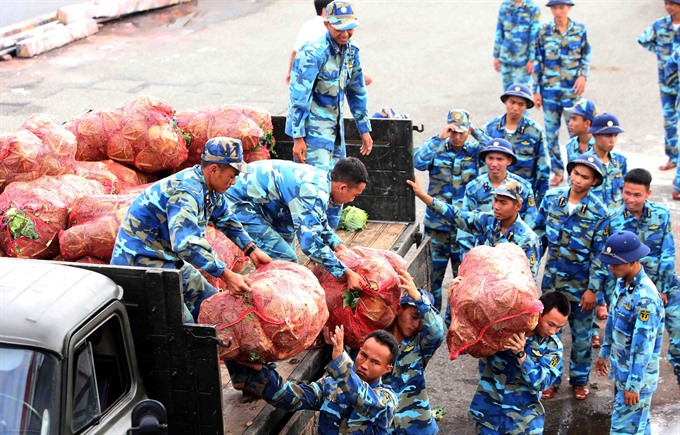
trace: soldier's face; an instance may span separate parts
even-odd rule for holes
[[[666,12],[670,15],[675,17],[676,16],[680,13],[680,5],[676,3],[669,1],[664,1]]]
[[[614,148],[617,142],[618,138],[618,134],[603,134],[601,135],[594,135],[595,141],[595,147],[603,153],[607,153],[611,152]]]
[[[487,166],[490,175],[502,175],[506,173],[507,167],[511,164],[512,160],[509,156],[503,153],[497,152],[488,152],[485,157],[485,162]]]
[[[569,319],[561,313],[555,308],[553,308],[547,313],[540,315],[536,329],[536,333],[542,338],[546,338],[559,332]]]
[[[220,165],[210,165],[207,169],[206,179],[209,189],[221,194],[225,192],[230,187],[235,183],[235,178],[240,173],[236,169],[229,165],[220,167]]]
[[[410,338],[416,335],[421,329],[422,324],[420,316],[416,307],[409,305],[401,305],[397,311],[397,322],[396,326],[402,335],[407,338]]]
[[[571,179],[572,188],[576,193],[580,193],[587,192],[598,180],[595,175],[595,171],[589,167],[584,165],[577,164],[573,168],[570,175]]]
[[[523,98],[514,96],[510,96],[505,100],[506,112],[507,116],[512,120],[515,121],[521,118],[527,108],[527,101]]]
[[[467,132],[460,133],[455,131],[451,128],[450,133],[449,140],[451,144],[454,148],[458,149],[462,148],[466,141],[470,133],[469,129]]]
[[[371,337],[364,341],[358,353],[355,363],[355,370],[360,379],[370,384],[380,378],[385,374],[392,370],[393,366],[390,364],[391,360],[391,354],[388,347]]]
[[[584,117],[580,115],[574,114],[570,114],[568,126],[569,131],[571,135],[578,135],[587,133],[591,123]]]
[[[571,8],[571,5],[562,4],[558,5],[550,6],[551,12],[553,16],[556,20],[566,19]]]
[[[353,34],[355,29],[348,30],[342,31],[336,29],[327,22],[325,22],[326,27],[335,43],[341,46],[347,44],[350,40]]]
[[[513,199],[507,196],[503,195],[496,195],[494,198],[492,207],[495,218],[501,221],[517,218],[516,217],[522,205],[520,202]]]
[[[644,186],[645,185],[628,182],[624,182],[623,187],[623,199],[627,209],[631,212],[635,214],[641,213],[644,207],[645,202],[651,195],[651,190]]]
[[[366,183],[362,183],[355,185],[350,184],[342,182],[332,182],[331,198],[336,205],[345,204],[354,201],[356,197],[360,195],[366,187]]]
[[[613,276],[617,278],[625,278],[634,273],[632,273],[635,268],[635,263],[628,263],[624,264],[618,264],[620,265],[612,264],[608,265]]]

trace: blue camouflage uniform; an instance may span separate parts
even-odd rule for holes
[[[609,163],[602,163],[602,168],[603,182],[598,186],[593,187],[589,190],[594,194],[606,205],[608,209],[614,209],[620,207],[623,203],[623,193],[622,193],[624,178],[627,172],[627,161],[626,157],[613,151],[609,153]],[[593,148],[583,154],[597,155]]]
[[[534,92],[541,94],[544,112],[545,127],[552,171],[559,175],[563,175],[564,169],[559,144],[559,131],[561,123],[561,116],[565,115],[565,123],[569,123],[564,109],[573,106],[577,96],[574,92],[573,88],[578,76],[587,78],[589,70],[591,48],[588,42],[585,25],[569,18],[566,32],[563,36],[558,29],[554,19],[542,25],[537,35],[536,64],[534,70]]]
[[[546,140],[545,130],[535,121],[524,115],[515,132],[508,132],[505,128],[506,114],[489,121],[485,127],[486,133],[492,138],[503,138],[512,144],[514,152],[517,158],[517,162],[506,169],[511,172],[529,181],[532,187],[536,201],[537,208],[549,187],[550,179],[550,163]]]
[[[609,233],[610,222],[607,207],[591,191],[586,195],[570,214],[569,210],[569,187],[550,189],[539,208],[534,230],[546,242],[547,257],[542,284],[542,292],[559,291],[564,293],[571,302],[571,312],[568,318],[572,335],[572,344],[569,375],[571,386],[583,386],[587,384],[591,368],[592,355],[591,342],[591,331],[595,309],[583,314],[579,306],[579,302],[585,291],[590,290],[596,294],[604,291],[604,283],[608,272],[597,258]],[[557,377],[555,386],[561,385],[561,378]]]
[[[330,171],[338,160],[346,157],[344,134],[343,108],[345,97],[356,122],[360,134],[372,131],[367,106],[367,94],[359,54],[359,48],[350,41],[343,49],[335,43],[328,32],[324,38],[305,44],[297,54],[292,65],[290,85],[290,100],[285,132],[293,138],[303,137],[307,145],[306,163],[325,170]]]
[[[465,188],[468,183],[477,177],[480,165],[478,156],[482,146],[478,141],[470,136],[460,151],[456,151],[450,143],[448,138],[444,139],[434,136],[414,151],[414,166],[417,170],[429,172],[429,182],[428,193],[432,196],[460,208],[462,204]],[[435,300],[435,308],[440,309],[442,300],[441,288],[446,269],[450,260],[455,275],[460,261],[459,246],[455,239],[454,229],[450,223],[445,221],[435,213],[427,208],[424,219],[424,227],[431,240],[433,270],[432,275],[432,290]]]
[[[526,64],[535,59],[536,38],[540,24],[540,8],[531,0],[523,0],[517,7],[514,0],[503,0],[500,7],[497,24],[493,52],[493,57],[499,59],[504,90],[513,83],[519,83],[530,85],[532,77],[526,70]]]
[[[652,394],[657,386],[659,374],[659,362],[663,338],[664,322],[664,309],[656,288],[642,268],[635,276],[629,285],[625,285],[624,279],[618,279],[616,291],[611,301],[611,309],[607,322],[600,357],[611,362],[609,378],[615,383],[615,399],[611,422],[611,434],[623,433],[652,434],[649,416]],[[636,405],[626,406],[623,398],[624,390],[640,394],[640,400]]]
[[[443,342],[445,335],[444,323],[439,313],[433,306],[429,297],[420,289],[422,297],[417,301],[413,301],[422,321],[422,330],[412,337],[404,339],[400,344],[399,355],[392,371],[382,377],[384,384],[391,386],[398,398],[398,406],[395,414],[392,433],[399,434],[430,435],[438,433],[438,427],[432,415],[429,399],[425,383],[424,371],[430,359]]]
[[[491,356],[480,359],[481,378],[469,409],[468,415],[476,422],[479,433],[513,434],[543,434],[545,408],[540,401],[542,391],[548,388],[560,375],[560,367],[562,363],[563,346],[559,338],[554,335],[544,339],[537,334],[527,337],[525,346],[526,358],[520,367],[517,357],[509,350],[498,352]]]
[[[486,212],[492,210],[494,195],[494,188],[489,178],[488,174],[482,174],[466,185],[462,208],[463,211],[470,211],[474,210]],[[537,213],[536,202],[531,184],[523,178],[515,174],[508,171],[506,178],[515,180],[521,185],[522,207],[519,213],[525,223],[531,228]]]
[[[639,220],[623,206],[613,212],[611,218],[611,225],[612,233],[626,230],[635,233],[639,238],[641,242],[650,248],[650,253],[639,260],[645,272],[655,285],[656,289],[668,297],[668,304],[665,308],[665,326],[669,333],[668,359],[674,370],[679,385],[680,383],[680,284],[675,273],[675,257],[676,253],[671,226],[671,219],[669,210],[663,205],[647,200]],[[607,300],[614,294],[616,279],[608,279]]]
[[[680,45],[680,33],[674,29],[671,17],[668,15],[652,23],[637,39],[639,44],[647,50],[656,54],[658,70],[658,80],[664,120],[665,140],[665,152],[673,163],[677,163],[678,153],[678,136],[677,125],[680,118],[680,111],[676,107],[679,90],[678,76],[673,74],[667,75],[664,68],[668,60]]]
[[[119,229],[112,254],[111,264],[118,265],[179,269],[181,273],[185,306],[184,319],[186,323],[197,317],[201,302],[217,291],[199,272],[199,269],[219,278],[227,265],[216,258],[204,236],[207,224],[212,223],[242,249],[252,241],[239,222],[233,219],[224,196],[213,191],[209,192],[201,167],[196,165],[157,182],[140,194],[131,205]]]
[[[295,238],[296,234],[302,252],[337,278],[341,277],[348,268],[335,257],[334,250],[342,241],[329,226],[326,214],[328,208],[334,205],[330,197],[331,187],[330,173],[310,166],[283,160],[264,160],[248,164],[252,172],[238,177],[234,185],[227,190],[226,196],[234,210],[234,214],[255,241],[256,245],[274,259],[282,259],[290,261],[298,261],[295,248]]]
[[[379,379],[371,384],[362,381],[355,372],[355,365],[346,352],[325,367],[326,375],[317,381],[309,383],[300,383],[283,380],[279,374],[268,365],[264,365],[260,372],[250,372],[245,383],[245,389],[278,408],[290,411],[307,409],[320,411],[318,430],[318,434],[345,434],[349,435],[380,434],[389,434],[397,404],[397,397],[391,388]]]

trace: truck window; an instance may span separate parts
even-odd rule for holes
[[[73,431],[77,433],[98,422],[101,416],[130,391],[131,385],[131,374],[123,338],[121,319],[114,315],[87,336],[77,349],[76,354],[74,381],[73,412]]]

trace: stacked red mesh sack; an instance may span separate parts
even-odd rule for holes
[[[449,289],[449,303],[451,307],[451,324],[447,334],[447,341],[452,361],[462,354],[468,354],[477,358],[491,355],[504,348],[504,343],[514,333],[528,332],[536,327],[542,307],[534,279],[524,251],[513,243],[503,243],[494,247],[484,246],[475,247],[467,253],[459,268],[458,277],[451,282]]]
[[[398,273],[406,268],[406,264],[402,257],[388,251],[362,247],[353,247],[336,252],[337,258],[349,268],[363,277],[368,284],[360,291],[348,291],[346,280],[333,278],[321,265],[316,265],[313,271],[325,291],[329,314],[328,327],[332,329],[340,325],[344,325],[345,335],[345,344],[355,349],[359,348],[368,334],[377,329],[384,329],[390,326],[395,317],[402,293]]]
[[[198,323],[216,325],[218,337],[231,346],[219,348],[220,358],[245,362],[272,362],[288,358],[308,348],[319,334],[328,319],[328,309],[325,302],[324,290],[309,269],[299,264],[281,260],[277,260],[261,267],[250,276],[252,293],[245,297],[236,297],[227,292],[217,293],[202,303],[198,319]]]

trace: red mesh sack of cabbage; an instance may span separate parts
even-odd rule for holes
[[[447,341],[452,361],[461,354],[468,354],[477,358],[491,355],[503,349],[505,340],[515,333],[527,332],[534,329],[537,324],[542,307],[534,279],[524,251],[513,243],[503,243],[493,247],[479,245],[468,252],[460,266],[458,276],[449,286],[449,303],[451,307],[451,324],[447,334]]]
[[[75,158],[79,161],[98,161],[108,159],[107,151],[108,143],[113,133],[120,130],[123,125],[123,111],[121,107],[116,109],[106,110],[90,111],[77,116],[68,121],[64,126],[76,136],[77,148]]]
[[[228,292],[217,293],[202,303],[198,319],[198,323],[216,325],[218,336],[226,342],[231,342],[230,348],[220,347],[220,358],[248,362],[260,362],[281,360],[293,356],[309,347],[320,333],[328,318],[328,310],[325,302],[323,290],[310,270],[299,264],[281,260],[277,260],[262,267],[250,275],[252,295],[237,298]]]
[[[0,195],[0,247],[11,257],[46,259],[55,257],[59,252],[58,233],[66,227],[68,210],[79,196],[101,195],[105,193],[105,189],[100,183],[70,174],[58,176],[47,176],[28,182],[13,182]]]
[[[59,232],[59,241],[60,253],[66,261],[75,261],[83,257],[94,257],[107,262],[110,261],[119,227],[129,207],[138,195],[95,195],[77,199],[71,208],[68,219],[68,228]]]
[[[81,161],[75,162],[75,174],[85,178],[98,181],[107,189],[108,193],[117,194],[129,188],[147,183],[149,178],[148,175],[134,170],[112,160],[108,159],[103,161]]]
[[[217,258],[225,263],[228,269],[236,273],[240,273],[245,267],[249,260],[243,251],[223,233],[210,224],[206,229],[205,237],[212,249],[213,253]],[[200,271],[209,283],[219,290],[226,289],[226,283],[221,279],[213,276],[204,271]]]
[[[393,266],[387,261],[385,251],[358,247],[353,247],[336,252],[337,258],[346,266],[363,277],[369,284],[360,291],[348,291],[345,279],[337,279],[330,275],[321,265],[315,265],[313,271],[319,280],[326,293],[326,300],[329,311],[328,327],[332,329],[339,325],[344,325],[345,333],[345,344],[357,350],[367,335],[374,330],[387,328],[394,320],[402,292],[399,286],[399,277]]]

